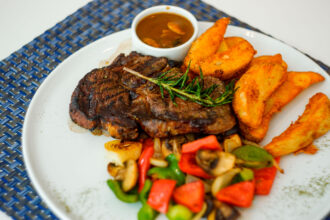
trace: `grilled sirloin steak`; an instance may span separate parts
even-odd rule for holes
[[[141,55],[135,52],[131,52],[128,56],[121,54],[116,58],[112,64],[106,67],[98,69],[94,69],[83,77],[73,92],[70,105],[70,116],[73,121],[80,126],[91,130],[101,128],[109,131],[110,135],[119,139],[136,139],[139,135],[139,130],[143,130],[152,137],[165,137],[182,134],[193,133],[218,134],[231,129],[235,124],[235,119],[231,112],[230,106],[226,105],[209,108],[204,107],[196,103],[175,98],[176,106],[166,94],[164,99],[162,99],[158,85],[148,82],[122,70],[124,66],[137,71],[144,75],[151,77],[155,77],[162,72],[166,71],[173,67],[167,59]],[[212,94],[224,92],[224,83],[213,77],[204,77],[204,85],[209,86],[216,83],[218,86]],[[178,70],[173,69],[173,73]]]

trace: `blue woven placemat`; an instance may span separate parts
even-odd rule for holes
[[[0,62],[0,127],[0,179],[0,209],[15,219],[57,219],[55,215],[51,212],[32,186],[25,169],[22,156],[21,141],[22,125],[27,108],[37,88],[53,69],[65,59],[79,49],[100,38],[110,34],[130,27],[131,22],[135,15],[144,9],[154,5],[167,4],[180,6],[189,10],[201,21],[213,21],[228,15],[211,7],[199,1],[174,0],[146,1],[141,0],[127,1],[115,1],[97,0],[88,4],[53,27],[5,59]],[[257,31],[258,30],[230,16],[233,25]],[[326,72],[330,73],[329,67],[314,59]]]

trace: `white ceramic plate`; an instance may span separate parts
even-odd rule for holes
[[[110,177],[106,171],[107,163],[103,144],[111,139],[104,136],[95,136],[88,132],[78,132],[72,130],[78,130],[70,122],[68,109],[71,95],[79,80],[92,69],[99,67],[100,61],[109,59],[117,55],[119,51],[128,52],[130,48],[129,30],[124,30],[101,39],[81,49],[63,62],[52,72],[42,84],[33,98],[26,115],[23,130],[23,154],[28,173],[34,186],[43,199],[56,215],[62,219],[136,219],[140,204],[126,204],[117,200],[107,186],[105,181]],[[330,137],[329,133],[315,142],[320,149],[316,155],[287,156],[281,160],[281,167],[285,169],[285,175],[277,175],[271,194],[267,196],[257,196],[251,208],[242,210],[242,219],[307,219],[319,219],[326,215],[330,209],[330,149],[329,145]],[[241,36],[247,39],[254,47],[258,51],[257,55],[281,53],[288,64],[289,70],[302,71],[314,71],[323,75],[327,80],[312,86],[303,92],[279,113],[273,119],[270,125],[270,129],[263,143],[268,143],[271,138],[285,130],[303,111],[310,97],[317,92],[322,92],[330,96],[330,78],[317,64],[298,51],[280,42],[262,34],[229,25],[226,36]],[[205,31],[212,23],[200,22],[200,32]]]

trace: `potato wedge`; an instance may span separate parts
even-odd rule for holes
[[[253,141],[258,142],[262,141],[268,131],[269,123],[273,115],[278,112],[287,104],[293,99],[302,91],[306,88],[315,83],[323,81],[324,77],[317,73],[313,72],[288,72],[287,80],[272,94],[265,104],[265,109],[261,125],[256,128],[251,128],[242,123],[239,124],[242,135],[247,139]]]
[[[240,122],[239,123],[240,134],[245,138],[248,140],[258,143],[261,142],[266,135],[268,130],[271,117],[272,116],[268,115],[263,117],[262,122],[257,128],[253,128],[249,127],[244,124]]]
[[[210,28],[203,33],[198,39],[193,42],[191,47],[189,50],[187,55],[184,60],[184,64],[187,68],[189,62],[191,62],[190,66],[191,70],[196,71],[194,72],[199,73],[199,61],[216,53],[222,41],[227,27],[231,19],[227,18],[222,18],[215,22],[215,24]]]
[[[269,64],[274,63],[278,63],[280,64],[287,69],[287,65],[285,61],[282,58],[281,54],[278,54],[274,55],[268,55],[260,56],[255,58],[251,61],[251,65],[259,64],[263,63],[267,63]]]
[[[278,54],[279,55],[255,58],[256,60],[252,62],[249,68],[237,82],[234,86],[237,90],[234,95],[233,101],[232,105],[235,113],[241,123],[253,128],[257,128],[261,124],[263,115],[264,114],[265,104],[266,101],[277,88],[285,81],[287,76],[286,67],[282,59],[278,59],[276,58],[282,56]],[[259,60],[263,60],[262,62]],[[273,59],[275,58],[278,60]]]
[[[294,155],[297,155],[301,153],[309,154],[313,155],[314,154],[318,152],[316,151],[320,150],[313,144],[310,145],[299,150],[295,152],[294,151]]]
[[[190,61],[190,70],[192,73],[199,74],[201,68],[204,75],[212,75],[223,80],[227,80],[233,78],[244,71],[256,52],[250,43],[241,37],[232,37],[224,38],[225,31],[230,21],[229,18],[221,18],[214,25],[205,32],[195,41],[193,43],[184,60],[183,68],[187,68]]]
[[[322,93],[317,93],[310,99],[305,109],[304,113],[300,116],[296,122],[292,124],[280,135],[276,137],[268,144],[264,148],[269,152],[275,157],[286,155],[299,150],[312,144],[313,140],[317,138],[328,132],[330,129],[330,101],[326,95]]]
[[[226,42],[225,37],[224,39],[221,43],[217,51],[217,53],[220,53],[225,51],[229,49],[229,48]]]
[[[251,61],[255,53],[256,53],[253,47],[249,42],[242,38],[238,37],[229,37],[224,39],[225,45],[227,46],[227,50],[220,48],[222,52],[218,52],[209,57],[205,58],[198,63],[202,70],[204,75],[210,75],[214,76],[223,80],[228,80],[233,78],[241,74],[243,69],[244,71]],[[199,68],[197,72],[199,74]],[[195,68],[193,71],[196,72]]]

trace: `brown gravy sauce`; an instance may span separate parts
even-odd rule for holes
[[[182,16],[174,13],[160,12],[162,13],[155,13],[145,17],[138,24],[136,28],[136,32],[139,38],[145,43],[151,46],[159,48],[170,48],[178,46],[183,44],[189,40],[192,36],[194,32],[194,28],[189,20]]]

